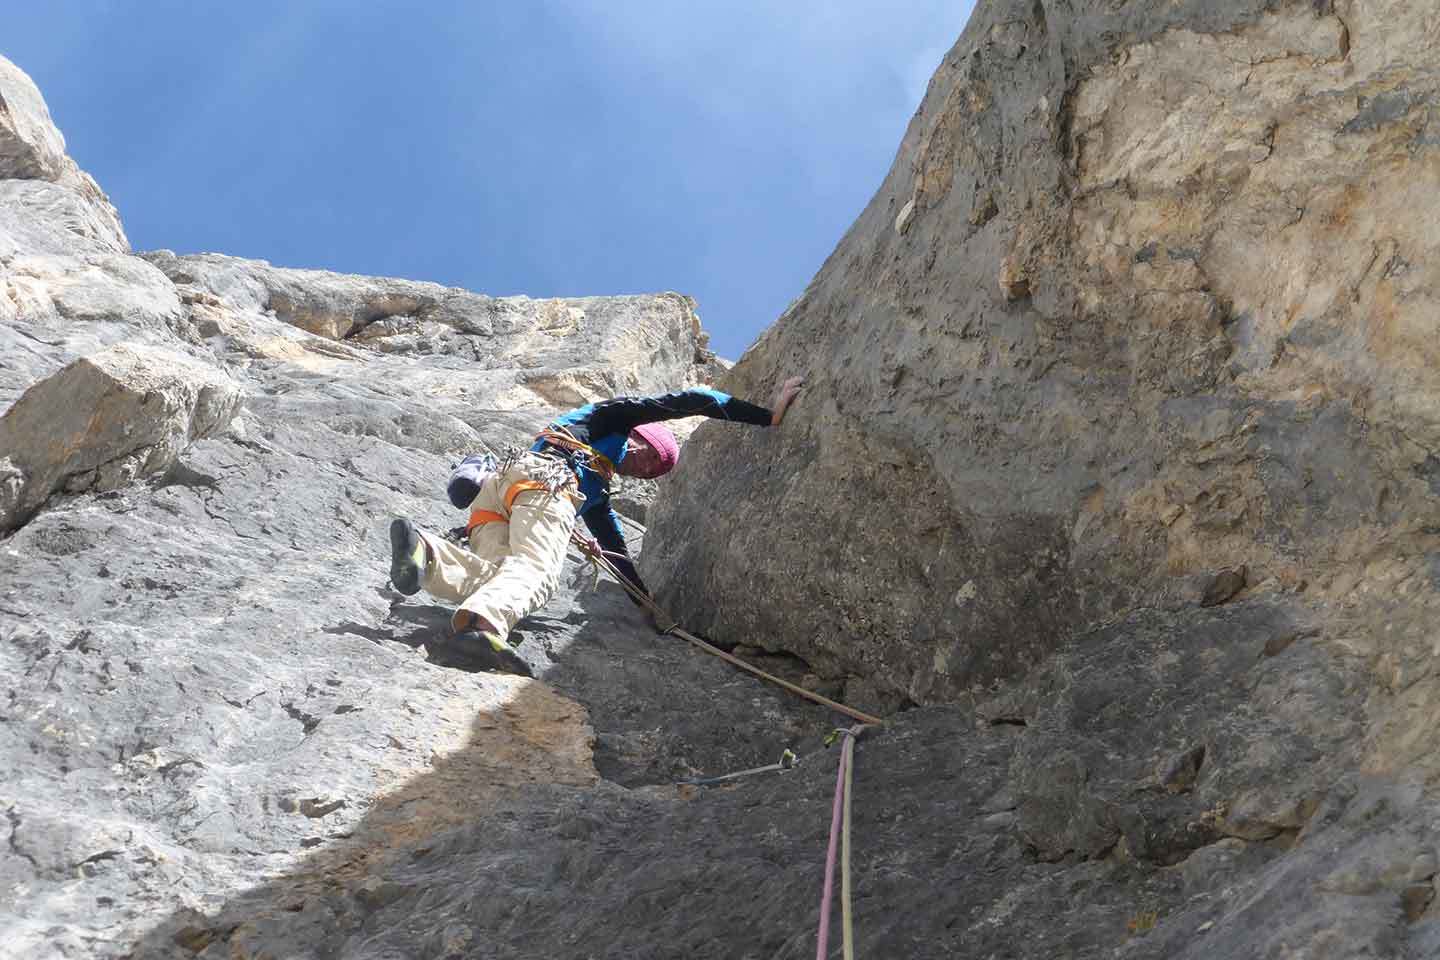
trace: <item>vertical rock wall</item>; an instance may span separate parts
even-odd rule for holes
[[[1436,544],[1430,239],[1436,16],[1402,4],[1044,3],[986,5],[941,69],[886,184],[805,295],[736,371],[735,391],[763,397],[782,374],[807,372],[811,386],[783,430],[703,432],[652,532],[645,562],[690,619],[720,634],[798,650],[855,695],[952,703],[901,712],[856,748],[856,925],[859,956],[1417,957],[1440,951],[1434,781]],[[91,197],[58,179],[22,179],[56,150],[37,94],[0,68],[0,281],[0,511],[23,525],[0,536],[0,665],[11,682],[0,713],[0,931],[16,957],[809,956],[835,768],[820,743],[833,718],[649,632],[615,590],[563,594],[524,625],[521,651],[543,680],[467,673],[441,654],[448,609],[384,589],[385,523],[397,513],[449,526],[439,483],[456,453],[524,438],[556,405],[703,378],[712,367],[686,297],[501,300],[428,284],[292,270],[212,255],[132,254]],[[760,765],[786,743],[804,757],[796,771],[697,791],[670,780]]]
[[[1409,3],[982,3],[933,79],[886,180],[803,295],[738,363],[727,385],[741,395],[766,393],[780,376],[800,372],[810,383],[783,430],[760,435],[701,429],[654,519],[645,572],[681,617],[718,636],[796,651],[836,676],[868,676],[913,701],[947,701],[1024,670],[1072,635],[1135,608],[1193,606],[1220,572],[1244,567],[1244,591],[1328,624],[1332,635],[1405,673],[1429,658],[1440,526],[1440,375],[1435,361],[1440,244],[1433,203],[1440,170],[1437,14]]]

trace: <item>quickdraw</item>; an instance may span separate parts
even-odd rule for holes
[[[792,769],[799,764],[799,757],[789,749],[785,749],[778,762],[771,764],[707,778],[688,778],[676,782],[680,785],[706,786],[770,772],[784,772]]]

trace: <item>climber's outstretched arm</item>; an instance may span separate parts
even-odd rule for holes
[[[786,380],[776,393],[774,409],[760,406],[708,387],[696,387],[661,395],[645,397],[623,397],[595,404],[590,417],[591,437],[612,434],[627,435],[635,426],[694,416],[699,416],[765,426],[778,425],[804,381],[799,377]]]

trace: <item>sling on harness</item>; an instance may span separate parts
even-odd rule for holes
[[[537,441],[543,441],[561,455],[578,476],[579,472],[577,458],[585,457],[585,465],[599,474],[607,485],[612,481],[616,471],[614,463],[602,453],[577,438],[565,427],[558,425],[552,425],[541,432],[537,437]]]

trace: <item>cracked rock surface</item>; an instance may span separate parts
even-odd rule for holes
[[[640,566],[648,582],[691,629],[803,657],[822,684],[920,705],[966,704],[1018,732],[1012,764],[1017,835],[1042,862],[1139,860],[1223,882],[1185,894],[1212,899],[1252,881],[1251,900],[1195,923],[1190,908],[1137,904],[1133,953],[1161,956],[1422,956],[1434,951],[1432,786],[1440,776],[1433,740],[1440,690],[1435,623],[1440,612],[1440,366],[1437,352],[1440,24],[1432,8],[1405,2],[998,1],[982,3],[934,76],[884,182],[811,283],[720,384],[741,395],[795,373],[808,382],[783,431],[741,436],[703,425],[649,518],[651,545]],[[1365,776],[1407,798],[1396,822],[1420,839],[1416,870],[1345,896],[1319,875],[1364,846]],[[1338,833],[1331,862],[1312,839],[1317,817]],[[1293,851],[1263,866],[1252,847],[1293,844]],[[1217,642],[1215,615],[1251,639]],[[1077,947],[1015,955],[1084,955]]]
[[[759,398],[792,371],[810,380],[781,431],[698,430],[675,477],[626,489],[616,502],[650,521],[641,563],[684,621],[783,677],[888,717],[856,745],[854,851],[856,955],[872,957],[1415,958],[1440,954],[1433,752],[1437,555],[1433,193],[1436,18],[1422,4],[1322,2],[985,2],[940,69],[881,190],[803,296],[721,384]],[[445,642],[447,608],[388,589],[386,524],[399,514],[441,530],[459,522],[442,489],[459,455],[523,442],[558,409],[613,394],[666,389],[722,375],[687,297],[495,298],[431,284],[294,269],[216,255],[132,254],[108,200],[70,161],[33,83],[0,60],[0,635],[0,943],[18,958],[793,958],[813,956],[837,752],[822,745],[838,718],[647,628],[625,596],[571,561],[560,594],[516,630],[535,680],[477,672]],[[789,747],[800,766],[708,788],[676,784],[772,763]]]

